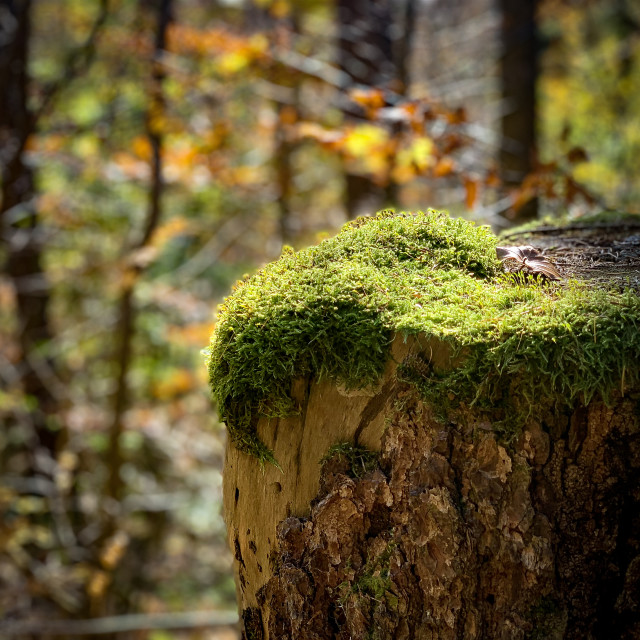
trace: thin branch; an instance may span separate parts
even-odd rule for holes
[[[108,17],[109,11],[109,0],[100,0],[99,11],[97,16],[87,37],[83,43],[70,51],[64,64],[64,72],[59,78],[46,84],[42,89],[42,95],[40,103],[32,114],[34,126],[50,107],[62,89],[75,79],[87,71],[94,59],[96,51],[97,38]]]
[[[156,614],[131,614],[80,620],[38,620],[0,623],[0,632],[3,637],[14,637],[28,634],[54,636],[101,635],[135,631],[191,629],[196,628],[221,629],[226,628],[233,630],[237,629],[238,617],[236,611],[194,611],[192,612]]]
[[[171,280],[178,283],[185,282],[198,276],[218,260],[219,256],[239,239],[245,235],[256,221],[248,214],[230,217],[215,231],[207,243],[188,260],[176,268],[171,275]]]
[[[158,225],[161,215],[161,198],[164,185],[162,165],[163,137],[161,127],[165,104],[163,91],[164,71],[161,64],[161,58],[165,49],[167,32],[171,17],[172,0],[162,0],[158,6],[157,25],[153,61],[151,98],[147,113],[147,133],[152,152],[148,212],[140,240],[134,245],[133,250],[138,250],[148,245]],[[131,268],[126,278],[120,300],[117,332],[119,339],[116,357],[118,365],[118,374],[113,409],[113,418],[110,430],[110,447],[108,455],[109,476],[108,487],[108,495],[118,501],[122,488],[120,473],[122,459],[120,443],[120,438],[124,430],[123,416],[127,406],[129,390],[127,380],[131,358],[131,351],[134,329],[135,306],[133,298],[135,285],[144,267],[138,266]]]
[[[298,71],[307,76],[315,78],[337,88],[342,88],[350,83],[350,79],[348,74],[333,66],[317,58],[309,57],[295,51],[289,50],[281,49],[273,54],[274,60],[283,64],[294,70]]]
[[[163,143],[162,126],[162,116],[165,111],[165,101],[163,93],[163,84],[165,77],[165,73],[162,60],[166,47],[167,32],[171,18],[171,8],[172,0],[161,0],[158,10],[158,21],[154,52],[152,78],[152,92],[150,106],[147,115],[147,124],[148,138],[152,149],[151,182],[148,216],[143,234],[138,246],[140,249],[148,244],[158,224],[161,212],[160,199],[164,183],[162,173],[162,149]]]

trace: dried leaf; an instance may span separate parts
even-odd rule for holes
[[[569,163],[574,164],[585,162],[589,161],[589,157],[585,149],[581,147],[573,147],[567,154],[567,159]]]
[[[527,246],[505,247],[497,247],[496,252],[498,259],[504,262],[508,260],[513,260],[518,266],[518,271],[526,271],[534,275],[541,275],[551,280],[559,280],[562,276],[556,267],[534,247],[526,245]]]
[[[464,177],[465,199],[465,204],[468,209],[473,209],[477,200],[478,194],[478,181],[468,177]]]
[[[378,110],[385,106],[386,102],[384,93],[381,89],[371,88],[364,89],[356,88],[349,92],[350,99],[361,107],[370,119],[374,119]]]
[[[491,168],[485,177],[485,186],[495,188],[502,186],[502,182],[499,176],[498,172],[495,168]]]
[[[445,156],[439,160],[436,164],[433,169],[433,173],[434,177],[444,177],[449,175],[454,172],[456,166],[454,161],[450,156]]]

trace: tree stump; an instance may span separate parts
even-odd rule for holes
[[[350,224],[335,238],[297,254],[287,254],[245,283],[226,301],[212,343],[209,364],[213,389],[230,434],[224,470],[224,505],[230,546],[234,553],[239,602],[246,639],[451,638],[534,639],[640,638],[640,240],[638,223],[632,220],[540,229],[499,243],[533,245],[556,264],[563,277],[557,284],[521,272],[505,276],[495,250],[498,241],[486,230],[436,212],[421,214],[384,215]]]

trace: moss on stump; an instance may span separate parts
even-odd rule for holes
[[[291,397],[291,380],[302,377],[332,380],[348,389],[366,388],[380,380],[394,335],[420,335],[447,345],[456,359],[456,366],[443,372],[416,361],[405,366],[404,376],[416,382],[425,397],[441,410],[463,402],[482,408],[504,407],[504,419],[498,427],[513,435],[519,431],[526,417],[545,403],[572,403],[580,397],[586,404],[596,393],[606,399],[614,389],[636,384],[640,367],[640,301],[635,292],[615,287],[596,290],[575,279],[552,284],[532,280],[524,281],[505,275],[495,252],[499,240],[486,228],[436,211],[412,214],[385,212],[349,223],[337,236],[298,253],[288,252],[246,281],[237,282],[234,293],[223,303],[209,349],[208,365],[213,394],[234,445],[266,462],[275,460],[255,435],[255,420],[259,415],[284,416],[300,410]]]

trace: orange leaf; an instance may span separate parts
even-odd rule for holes
[[[473,209],[475,205],[477,199],[478,193],[478,181],[474,179],[464,176],[465,200],[465,204],[468,209]]]
[[[449,124],[460,124],[466,122],[467,118],[465,109],[463,107],[459,107],[453,111],[448,112],[446,115],[446,119]]]
[[[297,110],[294,106],[290,105],[285,105],[280,109],[279,116],[280,122],[284,125],[292,125],[296,123],[298,118]]]
[[[351,100],[363,108],[369,118],[374,118],[378,109],[384,107],[386,103],[384,93],[381,89],[371,88],[363,89],[357,88],[349,91],[349,96]]]
[[[490,187],[496,188],[501,185],[501,181],[498,173],[496,169],[492,167],[489,171],[485,178],[485,186]]]
[[[440,159],[439,159],[433,169],[433,173],[434,177],[444,177],[449,175],[454,172],[455,166],[455,161],[450,157],[446,156]]]
[[[528,186],[524,185],[514,191],[513,195],[512,207],[516,212],[528,202],[535,197],[536,191],[533,186]]]

